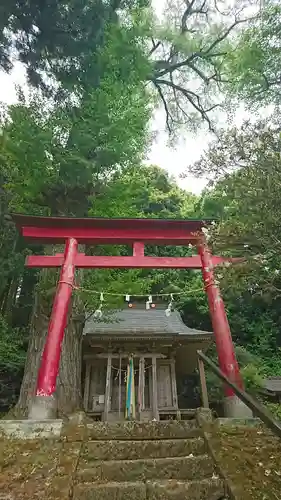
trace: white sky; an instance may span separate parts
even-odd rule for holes
[[[206,130],[199,130],[195,137],[192,133],[181,133],[176,146],[172,148],[168,146],[168,136],[165,130],[165,116],[164,111],[158,110],[155,114],[152,124],[152,130],[156,133],[154,141],[147,159],[147,163],[155,164],[165,169],[177,179],[179,186],[196,194],[200,194],[206,183],[203,179],[199,179],[189,176],[183,179],[179,178],[180,174],[187,170],[187,166],[197,160],[207,146],[211,136]],[[23,66],[16,62],[13,71],[10,76],[0,71],[0,100],[8,104],[16,103],[16,92],[15,85],[25,86],[25,72]],[[166,0],[152,0],[158,15],[161,14]],[[237,121],[240,122],[246,116],[242,109],[237,112]]]

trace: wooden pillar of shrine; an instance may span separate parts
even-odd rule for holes
[[[143,356],[141,356],[139,360],[139,371],[138,392],[138,411],[140,421],[141,419],[141,415],[144,410],[145,406],[144,396],[145,384],[145,361]]]
[[[112,373],[112,354],[110,353],[108,354],[107,363],[106,381],[105,392],[105,403],[104,407],[103,420],[106,421],[108,420],[108,415],[111,408],[111,389],[112,383],[111,385]]]
[[[156,355],[152,355],[152,413],[153,419],[159,420],[158,404],[157,385],[157,359]]]

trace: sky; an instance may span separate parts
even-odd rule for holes
[[[197,179],[187,174],[183,180],[180,175],[187,171],[190,164],[199,159],[212,137],[205,129],[199,130],[195,136],[190,132],[181,132],[177,143],[174,147],[168,146],[168,136],[165,130],[165,114],[162,108],[155,111],[151,126],[152,131],[154,132],[153,136],[155,137],[145,163],[154,164],[165,169],[175,177],[180,187],[198,195],[206,185],[206,179]],[[16,103],[16,85],[25,86],[25,70],[21,64],[15,63],[14,69],[10,75],[0,71],[0,90],[1,88],[0,100],[8,104]],[[153,0],[154,7],[158,15],[161,15],[166,0]],[[236,113],[236,121],[241,122],[243,117],[245,117],[245,111],[242,109]]]

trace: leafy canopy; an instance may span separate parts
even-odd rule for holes
[[[229,54],[229,63],[227,71],[228,89],[231,95],[235,95],[242,99],[247,103],[256,108],[262,104],[280,104],[281,94],[280,90],[281,80],[280,64],[281,62],[281,9],[280,2],[273,0],[263,2],[263,7],[258,18],[254,20],[248,28],[243,31],[239,42],[235,51]]]

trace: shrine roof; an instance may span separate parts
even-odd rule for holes
[[[268,377],[264,382],[263,388],[268,391],[272,393],[276,393],[281,394],[281,377]]]
[[[190,328],[184,324],[179,311],[173,311],[170,316],[166,316],[164,307],[157,309],[127,309],[116,311],[110,311],[109,317],[105,321],[97,320],[93,317],[93,314],[89,314],[84,326],[83,335],[92,335],[105,336],[109,335],[140,336],[178,336],[188,336],[192,338],[212,337],[212,332],[203,331]]]

